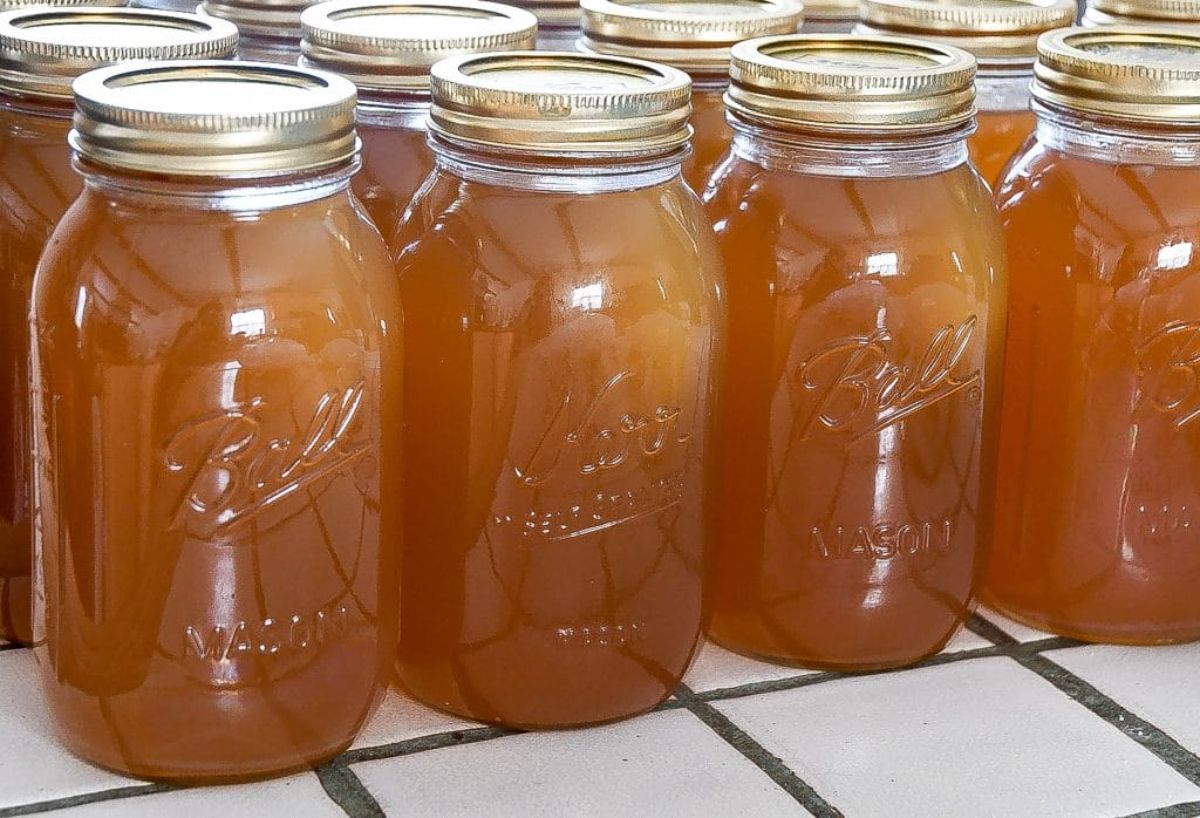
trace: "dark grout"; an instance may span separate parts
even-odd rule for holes
[[[685,685],[681,685],[675,695],[686,708],[725,741],[761,770],[806,810],[817,818],[844,818],[844,814],[819,795],[813,787],[803,780],[778,757],[771,753],[757,741],[709,703],[700,698]]]
[[[122,787],[79,795],[60,798],[9,807],[0,808],[0,818],[34,814],[80,806],[93,803],[151,795],[174,790],[174,788],[164,784],[142,784]]]
[[[385,812],[377,801],[354,772],[347,767],[335,761],[322,765],[314,771],[329,798],[341,808],[349,818],[386,818]]]
[[[1195,785],[1200,786],[1200,757],[1186,748],[1160,728],[1133,713],[1086,681],[1050,659],[1037,653],[1022,654],[1018,652],[1012,658],[1053,685],[1070,698],[1148,750],[1158,758]]]
[[[1157,808],[1122,817],[1124,818],[1197,818],[1200,814],[1200,801],[1177,804],[1166,807]]]

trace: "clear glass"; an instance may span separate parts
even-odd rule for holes
[[[698,201],[679,176],[680,156],[648,166],[545,159],[523,165],[504,157],[469,154],[442,146],[438,167],[418,194],[393,241],[406,311],[406,549],[403,576],[399,671],[402,684],[426,704],[480,720],[526,728],[561,727],[609,721],[649,710],[671,694],[698,650],[705,612],[703,580],[711,527],[711,429],[720,323],[719,260]]]
[[[536,44],[536,49],[540,51],[557,51],[574,52],[578,50],[577,44],[582,32],[578,24],[571,25],[551,24],[539,20]],[[530,8],[524,5],[521,7]]]
[[[199,0],[135,0],[129,4],[135,8],[140,8],[161,10],[185,13],[195,13],[199,4]]]
[[[236,779],[307,767],[347,747],[385,690],[396,643],[398,504],[383,501],[399,492],[401,344],[398,295],[386,247],[348,190],[349,168],[330,176],[231,189],[88,173],[86,188],[56,229],[35,275],[32,379],[35,425],[35,651],[50,712],[67,747],[91,762],[135,776],[182,781]]]
[[[34,271],[49,234],[82,188],[82,181],[72,168],[66,138],[71,126],[71,108],[10,101],[0,103],[0,241],[0,264],[4,265],[0,286],[0,420],[0,639],[25,643],[30,642],[31,472],[31,453],[28,320]]]
[[[694,77],[692,100],[693,108],[691,122],[694,130],[693,151],[683,165],[684,178],[696,193],[703,192],[713,171],[727,152],[732,141],[733,131],[727,121],[724,94],[727,88],[727,82],[717,82]]]
[[[352,180],[353,189],[384,237],[391,236],[413,196],[434,166],[433,154],[427,143],[426,124],[430,101],[426,97],[385,103],[369,100],[360,101],[358,112],[358,129],[362,144],[362,167]]]
[[[997,508],[996,544],[986,583],[987,600],[1014,617],[1045,630],[1087,640],[1141,644],[1200,639],[1200,553],[1192,527],[1200,524],[1200,470],[1200,274],[1200,132],[1134,130],[1041,109],[1036,138],[1013,164],[998,193],[1013,279]]]
[[[806,34],[852,34],[859,21],[858,15],[852,7],[844,16],[836,14],[822,14],[806,7],[800,31]]]
[[[725,261],[729,317],[727,391],[719,427],[718,523],[711,637],[729,649],[783,663],[848,670],[877,669],[908,664],[941,650],[969,614],[980,558],[988,546],[1006,292],[1003,246],[990,192],[967,160],[964,132],[923,139],[875,140],[795,136],[735,123],[734,151],[713,177],[705,200]]]
[[[237,48],[237,60],[264,62],[295,66],[301,57],[300,32],[296,31],[293,38],[268,38],[242,33]]]
[[[1032,65],[1025,69],[990,73],[982,69],[976,81],[978,113],[976,130],[967,142],[972,162],[993,188],[997,186],[1007,165],[1031,136],[1035,127],[1035,116],[1030,107],[1030,84],[1032,80]]]

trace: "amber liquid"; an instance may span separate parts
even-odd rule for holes
[[[368,119],[360,118],[358,130],[362,143],[362,167],[352,180],[353,189],[384,237],[391,236],[413,196],[433,167],[433,155],[427,144],[425,128],[421,125],[405,126],[374,124]]]
[[[34,271],[48,236],[81,188],[81,179],[72,168],[66,137],[71,125],[68,111],[47,108],[39,114],[0,107],[0,236],[0,263],[4,270],[0,283],[0,416],[0,638],[25,643],[30,642],[30,557],[32,550],[30,525],[31,435],[30,427],[28,317]]]
[[[679,179],[630,191],[589,194],[540,192],[461,179],[437,170],[396,235],[397,263],[405,305],[407,495],[399,669],[403,685],[427,704],[481,720],[524,727],[558,727],[608,721],[647,710],[670,695],[692,660],[702,632],[704,555],[711,530],[708,491],[714,355],[718,328],[716,252],[695,199]]]
[[[1136,644],[1200,639],[1200,516],[1200,298],[1200,204],[1194,195],[1200,172],[1195,167],[1116,165],[1071,155],[1034,143],[1012,168],[998,193],[1013,279],[997,508],[996,545],[985,586],[988,599],[1016,617],[1047,630],[1089,640]]]
[[[723,98],[725,87],[711,88],[701,85],[694,87],[692,99],[693,108],[691,120],[694,131],[693,152],[684,165],[684,178],[696,193],[703,193],[713,171],[727,152],[732,138],[732,129],[726,119]]]
[[[1009,162],[1019,151],[1035,129],[1035,116],[1032,111],[980,111],[977,118],[978,130],[967,140],[972,161],[984,178],[995,189],[998,185]]]
[[[1004,253],[990,194],[969,165],[911,178],[849,178],[776,170],[736,157],[721,170],[706,200],[728,271],[729,344],[719,447],[721,458],[712,637],[733,650],[782,662],[842,669],[874,669],[911,663],[942,648],[969,613],[978,560],[990,537],[989,511],[1004,315]]]
[[[394,651],[399,523],[396,505],[382,500],[399,492],[400,325],[394,279],[384,244],[345,188],[292,207],[222,213],[188,205],[178,196],[84,192],[55,233],[36,277],[34,375],[38,572],[35,594],[36,648],[49,707],[66,745],[94,763],[142,777],[189,780],[237,778],[308,766],[347,747],[385,688]]]

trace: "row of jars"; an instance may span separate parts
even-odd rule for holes
[[[647,710],[672,693],[706,632],[729,649],[780,662],[853,671],[908,665],[940,650],[970,613],[974,591],[1029,624],[1085,639],[1141,643],[1200,639],[1200,554],[1190,528],[1199,478],[1189,459],[1200,405],[1193,179],[1200,167],[1200,36],[1160,29],[1060,29],[1040,37],[1033,96],[1038,125],[992,195],[967,156],[977,118],[974,58],[945,43],[884,36],[778,34],[733,44],[723,104],[732,143],[692,192],[680,171],[691,158],[691,79],[677,68],[615,54],[527,52],[533,19],[487,3],[340,1],[311,9],[302,66],[229,61],[238,32],[215,17],[110,9],[18,11],[0,15],[4,421],[3,611],[7,634],[33,642],[51,711],[66,744],[92,762],[145,777],[207,779],[263,775],[316,763],[349,745],[397,667],[402,685],[426,704],[486,721],[530,729],[604,722]],[[463,53],[429,66],[411,57],[422,30]],[[474,50],[445,37],[447,15],[489,27]]]

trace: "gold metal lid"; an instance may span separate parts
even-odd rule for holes
[[[755,39],[738,44],[732,49],[731,84],[725,99],[730,110],[747,119],[782,128],[842,133],[936,132],[970,123],[975,115],[974,93],[975,60],[969,53],[953,47],[919,40],[880,36],[803,34]]]
[[[1036,58],[1038,36],[1047,31],[1074,24],[1077,13],[1076,0],[903,0],[864,0],[861,8],[862,24],[858,31],[865,33],[918,37],[963,48],[980,60],[995,61],[1017,60],[1031,62]]]
[[[209,20],[190,14],[140,9],[106,8],[67,9],[39,8],[0,13],[0,93],[49,99],[70,100],[72,80],[85,72],[115,63],[132,60],[211,59],[231,56],[237,43],[237,28],[225,21]]]
[[[436,64],[432,70],[431,132],[452,142],[537,154],[572,155],[610,155],[677,150],[690,140],[690,80],[686,74],[666,66],[638,60],[576,53],[527,51],[453,58]]]
[[[1200,0],[1090,0],[1082,19],[1083,25],[1200,25]]]
[[[359,148],[353,121],[357,94],[351,82],[332,74],[276,64],[223,61],[178,62],[117,65],[84,75],[74,84],[76,111],[70,143],[88,163],[131,172],[200,178],[255,178],[318,170],[350,162]]]
[[[52,7],[75,7],[79,6],[100,7],[123,7],[128,4],[123,0],[0,0],[0,12],[21,9]]]
[[[1200,124],[1200,32],[1193,33],[1180,29],[1122,27],[1062,29],[1044,34],[1039,40],[1033,95],[1036,100],[1047,105],[1110,118],[1169,127],[1173,125],[1193,128]]]
[[[530,12],[496,3],[465,0],[332,0],[307,9],[301,17],[304,32],[302,65],[334,71],[354,82],[361,91],[428,91],[430,66],[442,59],[460,54],[534,49],[538,21]]]
[[[798,0],[582,0],[583,32],[579,47],[588,52],[653,60],[693,73],[727,73],[730,59],[729,48],[742,40],[769,35],[795,33],[802,19],[803,7]]]
[[[236,24],[244,37],[286,41],[293,41],[297,46],[301,35],[301,14],[318,0],[204,0],[199,6],[200,13],[212,17],[221,18]]]

